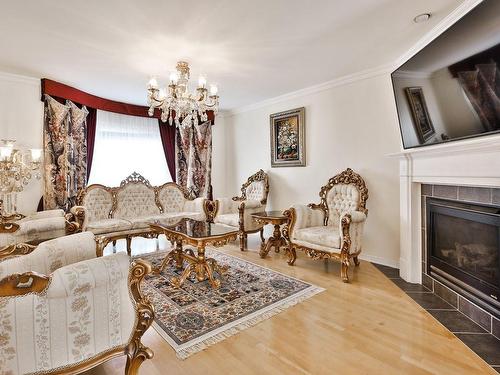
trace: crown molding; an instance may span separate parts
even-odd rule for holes
[[[452,25],[484,0],[466,0],[445,17],[433,28],[420,39],[406,52],[393,62],[391,63],[344,76],[319,84],[287,93],[252,104],[227,110],[225,112],[224,117],[229,117],[238,114],[254,110],[293,99],[298,98],[347,84],[385,74],[389,74],[393,72],[404,63]],[[419,73],[419,78],[428,77],[426,73]]]
[[[393,65],[384,65],[344,76],[322,83],[297,90],[252,104],[232,109],[226,110],[226,117],[233,116],[237,114],[254,110],[293,99],[313,94],[333,88],[384,74],[390,73]]]
[[[12,82],[23,83],[33,84],[40,85],[40,79],[38,78],[21,75],[5,72],[0,71],[0,80],[8,81]]]

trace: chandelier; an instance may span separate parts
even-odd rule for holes
[[[28,184],[32,177],[39,179],[41,178],[40,170],[42,150],[40,149],[22,150],[14,148],[15,140],[0,140],[0,199],[5,205],[6,211],[11,212],[16,212],[17,208],[17,193],[22,191],[24,187]]]
[[[207,90],[207,81],[204,76],[200,76],[198,82],[198,86],[195,93],[190,93],[188,85],[190,76],[190,71],[189,64],[183,61],[179,61],[176,66],[176,70],[170,74],[170,84],[164,89],[160,89],[156,78],[152,78],[149,82],[148,87],[148,94],[149,116],[153,116],[155,108],[159,108],[161,112],[161,122],[168,122],[171,126],[174,121],[174,114],[176,122],[185,117],[191,116],[192,120],[197,123],[198,116],[203,121],[208,121],[207,111],[212,110],[215,115],[218,111],[219,99],[217,86],[213,84]]]

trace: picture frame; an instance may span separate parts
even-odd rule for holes
[[[306,166],[305,121],[305,107],[298,108],[273,114],[270,115],[270,138],[271,160],[271,167],[291,167]]]
[[[435,130],[431,119],[428,110],[422,87],[407,87],[405,90],[409,105],[412,114],[412,118],[418,139],[419,139],[420,144],[424,144],[435,135]]]

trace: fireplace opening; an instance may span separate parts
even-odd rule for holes
[[[427,239],[428,273],[458,292],[470,298],[483,307],[498,316],[500,312],[500,207],[475,204],[470,204],[442,199],[427,198],[426,202],[427,224]]]

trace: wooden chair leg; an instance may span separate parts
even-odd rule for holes
[[[343,282],[348,283],[349,281],[348,273],[349,263],[349,257],[348,259],[347,255],[341,255],[341,277]]]
[[[245,250],[245,234],[244,232],[240,232],[239,234],[240,250],[243,251]]]
[[[131,247],[132,237],[126,237],[126,243],[127,253],[130,257],[131,255]]]
[[[360,260],[359,262],[358,256],[354,256],[356,257],[353,257],[353,259],[355,266],[359,266],[360,264]]]
[[[260,231],[260,236],[262,244],[263,243],[265,243],[264,231],[264,227],[262,227]]]
[[[296,251],[294,247],[290,245],[289,246],[286,251],[287,251],[289,259],[288,260],[288,265],[293,266],[295,262],[297,257],[296,255]]]

